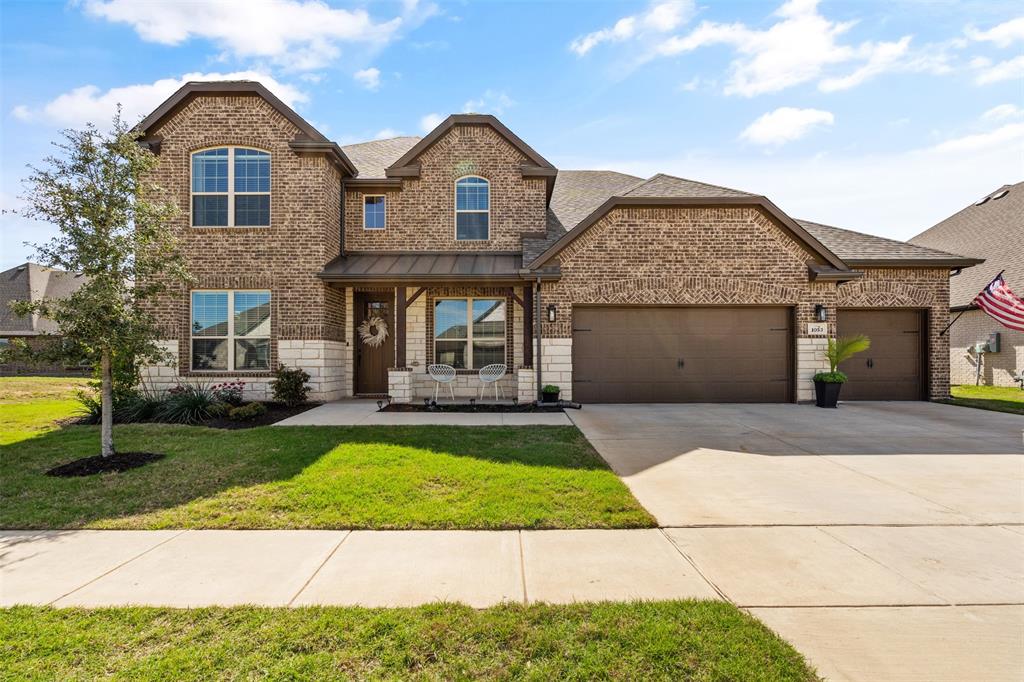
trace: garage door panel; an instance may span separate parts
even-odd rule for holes
[[[871,341],[871,348],[840,364],[840,369],[848,375],[849,379],[840,392],[843,400],[918,400],[922,398],[923,374],[923,336],[924,312],[919,310],[867,309],[839,309],[837,321],[838,335],[842,338],[864,333]]]
[[[668,307],[575,307],[573,321],[574,396],[581,402],[784,402],[789,400],[792,354],[790,335],[790,309],[784,308],[738,307],[734,308]]]

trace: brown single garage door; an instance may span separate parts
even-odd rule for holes
[[[839,367],[850,379],[841,390],[840,397],[844,400],[921,400],[924,396],[923,388],[924,328],[924,310],[895,310],[839,309],[837,319],[838,337],[846,337],[858,334],[865,334],[871,341],[871,348],[842,363]]]
[[[581,403],[692,402],[784,402],[791,401],[792,352],[790,308],[781,307],[573,307],[573,398]]]

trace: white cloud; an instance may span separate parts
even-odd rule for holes
[[[934,146],[932,150],[940,153],[963,152],[973,152],[1006,147],[1016,142],[1024,141],[1024,123],[1010,123],[993,130],[982,133],[972,134],[947,140]]]
[[[891,42],[863,42],[859,44],[844,44],[839,39],[857,23],[831,21],[818,12],[818,0],[788,0],[774,12],[777,22],[762,31],[740,23],[725,24],[706,20],[686,35],[671,36],[655,46],[646,58],[669,57],[684,54],[709,46],[724,45],[732,47],[738,55],[730,65],[730,76],[724,88],[724,93],[751,96],[779,91],[802,83],[819,80],[819,88],[826,92],[851,88],[883,73],[894,70],[940,72],[948,70],[944,51],[936,51],[936,46],[929,46],[919,55],[910,54],[910,35]],[[843,64],[860,65],[846,76],[830,76],[825,72]]]
[[[122,115],[126,121],[133,122],[148,114],[167,98],[188,81],[237,80],[252,80],[259,81],[283,101],[291,106],[307,101],[305,94],[292,86],[280,82],[267,74],[255,71],[241,71],[229,73],[188,73],[179,78],[164,78],[148,84],[138,84],[112,88],[104,91],[94,85],[84,85],[62,94],[36,109],[23,105],[16,107],[18,117],[24,120],[41,120],[68,126],[78,126],[90,121],[102,127],[109,123],[119,103],[122,107]]]
[[[766,195],[791,216],[897,239],[909,239],[999,186],[1020,178],[1020,158],[1024,151],[1024,131],[998,130],[991,137],[967,144],[959,137],[929,147],[878,154],[820,154],[794,158],[741,155],[727,158],[716,149],[713,155],[691,154],[681,157],[647,157],[630,160],[601,158],[552,158],[552,163],[561,168],[608,168],[645,177],[660,171]]]
[[[972,26],[968,26],[964,33],[972,40],[982,42],[991,42],[1000,47],[1007,47],[1016,41],[1024,41],[1024,17],[1019,17],[1005,22],[985,31],[979,30]]]
[[[997,121],[1016,118],[1024,116],[1024,110],[1013,104],[1008,103],[996,106],[984,112],[980,118],[984,121]]]
[[[16,105],[10,112],[12,117],[22,121],[31,121],[33,117],[31,110],[25,105]]]
[[[178,45],[194,37],[212,41],[231,56],[246,59],[266,59],[297,71],[319,68],[339,57],[342,44],[357,44],[378,49],[392,40],[400,29],[407,29],[435,13],[438,9],[432,4],[404,3],[402,15],[377,21],[364,9],[334,8],[319,0],[225,0],[198,2],[182,2],[178,0],[150,0],[146,2],[131,0],[86,0],[84,6],[88,14],[113,22],[129,24],[143,40],[168,45]]]
[[[801,109],[789,107],[781,107],[773,111],[766,113],[757,119],[741,133],[741,138],[759,145],[778,146],[803,137],[814,129],[832,125],[835,117],[831,112],[815,109]]]
[[[668,0],[670,1],[652,3],[646,11],[640,14],[623,17],[610,27],[595,31],[576,38],[570,44],[569,49],[579,56],[583,56],[602,43],[611,42],[620,42],[652,33],[668,33],[689,20],[693,13],[694,7],[692,0]]]
[[[423,132],[428,133],[430,132],[443,122],[446,118],[446,116],[436,113],[430,113],[420,118],[420,127]]]
[[[819,88],[824,92],[830,92],[848,89],[854,87],[879,74],[892,70],[893,66],[908,53],[911,40],[911,36],[906,36],[896,42],[886,42],[874,44],[866,43],[860,50],[868,55],[867,62],[846,76],[825,78],[819,84]]]
[[[398,131],[391,128],[384,128],[376,133],[373,137],[373,139],[377,140],[398,137],[402,136],[402,133]]]
[[[701,83],[700,77],[695,76],[688,81],[681,83],[677,88],[678,91],[687,92],[692,92],[697,90]]]
[[[491,113],[497,115],[503,114],[505,110],[515,105],[515,101],[510,98],[504,91],[499,91],[488,89],[484,93],[480,98],[468,100],[463,106],[463,111],[474,113]]]
[[[360,86],[368,90],[375,91],[380,88],[380,70],[374,67],[364,69],[354,72],[353,77]]]
[[[980,71],[975,78],[976,84],[983,85],[1010,80],[1018,80],[1024,78],[1024,54],[1016,57],[993,65],[988,61],[982,61],[976,60],[975,64]]]

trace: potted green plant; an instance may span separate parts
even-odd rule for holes
[[[870,340],[864,334],[851,337],[828,340],[828,347],[825,354],[830,364],[830,371],[816,373],[813,378],[815,386],[816,400],[816,406],[826,408],[836,408],[840,391],[842,384],[847,381],[847,375],[838,369],[838,365],[858,353],[870,348]]]
[[[549,384],[542,387],[542,402],[547,403],[554,403],[558,402],[560,390],[558,386]]]

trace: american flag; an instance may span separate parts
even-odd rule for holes
[[[976,297],[973,302],[989,315],[1008,328],[1024,332],[1024,301],[1013,293],[1008,286],[1000,272]]]

